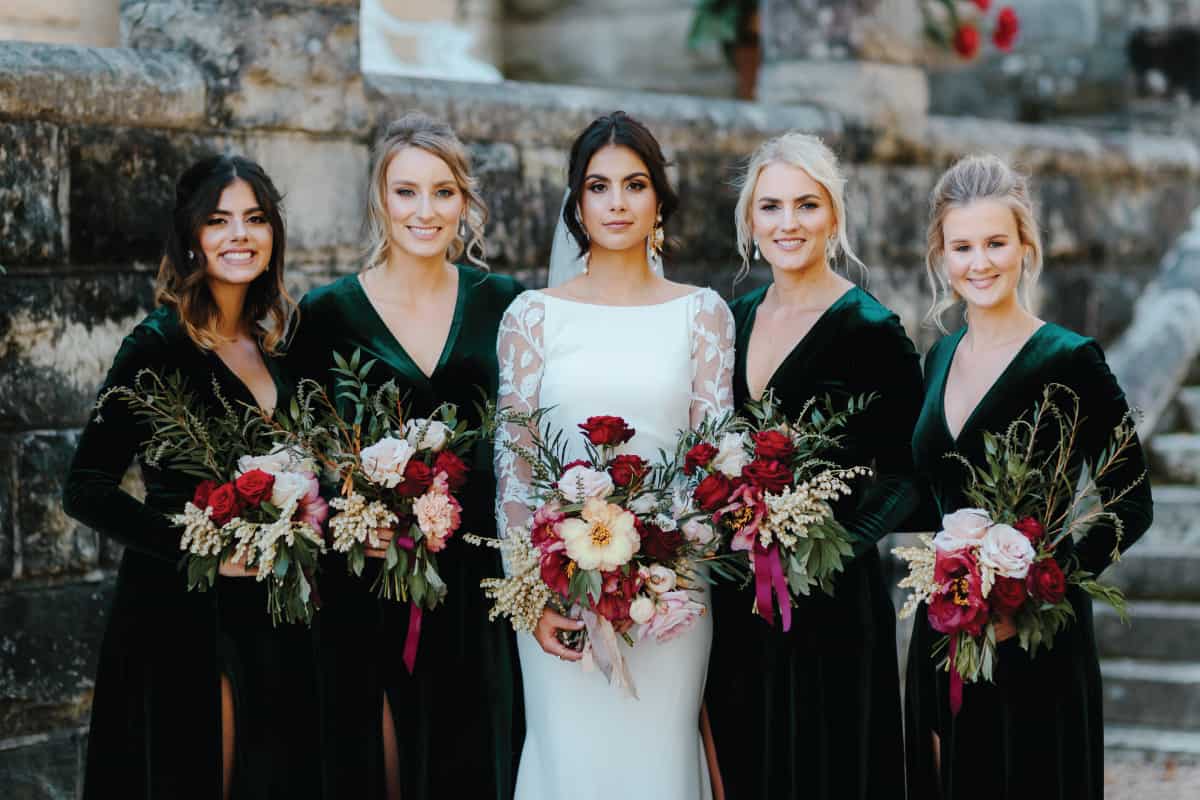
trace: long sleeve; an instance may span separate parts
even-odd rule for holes
[[[287,346],[284,364],[287,374],[296,380],[307,378],[326,384],[330,382],[329,372],[333,365],[331,343],[333,339],[329,327],[323,324],[319,311],[309,295],[305,295],[301,300],[291,324],[292,328]]]
[[[499,373],[497,407],[527,414],[537,409],[544,364],[543,337],[545,303],[538,292],[526,291],[519,295],[505,312],[498,329],[497,350]],[[527,525],[531,517],[531,467],[511,449],[512,445],[528,445],[532,437],[524,427],[506,423],[496,431],[494,456],[497,484],[496,499],[497,533],[503,538],[510,527]]]
[[[66,514],[133,550],[174,563],[178,560],[181,529],[173,526],[165,515],[147,506],[121,489],[120,484],[127,469],[137,456],[148,435],[148,430],[138,422],[126,403],[120,397],[111,397],[102,408],[93,411],[81,436],[64,486],[63,504]],[[115,386],[132,386],[138,372],[144,369],[162,369],[166,362],[166,343],[159,333],[145,326],[139,326],[124,340],[102,387],[101,394]]]
[[[691,295],[690,329],[692,381],[690,412],[690,424],[694,429],[708,416],[716,416],[733,409],[734,338],[735,334],[734,317],[720,295],[710,289],[704,289]]]
[[[854,549],[856,556],[872,549],[882,537],[899,529],[919,506],[920,492],[912,455],[911,438],[920,412],[922,397],[922,379],[918,355],[897,319],[893,317],[882,325],[872,326],[858,347],[855,369],[869,370],[873,384],[870,389],[878,395],[857,422],[853,422],[854,452],[868,458],[875,475],[862,486],[853,510],[840,520],[856,538]]]
[[[1135,543],[1149,527],[1153,518],[1153,503],[1145,456],[1139,440],[1135,439],[1124,460],[1101,481],[1100,490],[1106,499],[1139,481],[1112,509],[1122,521],[1123,532],[1118,545],[1115,527],[1107,521],[1092,525],[1077,544],[1076,551],[1081,567],[1098,575],[1111,564],[1114,545],[1122,553]],[[1084,418],[1080,438],[1084,458],[1091,462],[1109,444],[1113,430],[1129,411],[1124,394],[1110,370],[1099,346],[1093,340],[1074,350],[1071,386],[1081,398]]]

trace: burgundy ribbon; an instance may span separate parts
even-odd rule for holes
[[[962,707],[963,697],[963,680],[957,668],[956,661],[958,638],[958,634],[952,634],[950,640],[949,660],[950,668],[950,708],[953,716],[957,716]]]
[[[410,675],[414,672],[418,649],[423,613],[422,609],[414,602],[410,602],[410,615],[403,653],[403,661]],[[410,551],[414,549],[415,543],[412,537],[396,537],[395,542],[397,546]]]
[[[770,626],[775,624],[774,605],[777,599],[780,610],[784,632],[790,631],[792,619],[790,600],[777,545],[773,544],[765,550],[756,541],[755,546],[755,564],[756,596],[758,612]]]

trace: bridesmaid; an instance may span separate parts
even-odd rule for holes
[[[215,592],[188,592],[179,564],[181,531],[167,520],[191,499],[197,478],[142,463],[147,501],[139,502],[120,487],[125,470],[140,453],[151,432],[115,397],[93,414],[83,432],[63,492],[66,513],[125,546],[99,662],[85,775],[84,797],[210,798],[309,797],[317,780],[315,679],[308,628],[300,626],[271,627],[264,588],[241,564],[222,563]],[[204,407],[219,412],[214,382],[226,398],[271,410],[288,399],[276,353],[292,303],[283,285],[285,232],[278,191],[259,165],[237,156],[216,156],[199,161],[181,176],[157,281],[157,308],[124,339],[103,387],[131,386],[139,370],[182,373]]]
[[[348,574],[344,558],[332,554],[322,569],[323,608],[316,627],[323,686],[327,798],[510,797],[514,780],[514,652],[509,626],[489,624],[479,581],[500,572],[497,551],[466,545],[459,536],[438,561],[449,590],[444,606],[424,615],[414,675],[409,675],[401,659],[410,613],[406,604],[377,600],[370,587],[380,563],[371,559],[361,579]],[[475,424],[481,389],[494,398],[498,381],[495,344],[501,313],[523,288],[511,278],[489,274],[483,260],[483,227],[488,213],[471,174],[467,150],[447,125],[413,112],[390,124],[378,142],[373,160],[367,200],[369,251],[363,271],[309,292],[301,302],[301,323],[289,350],[289,364],[297,371],[331,385],[334,351],[349,357],[355,349],[379,361],[369,378],[377,384],[394,379],[408,398],[410,415],[429,416],[442,402],[453,402]],[[492,535],[494,484],[489,447],[477,448],[465,499],[462,531]],[[371,551],[376,560],[386,551]]]
[[[972,156],[959,161],[942,176],[933,191],[927,241],[927,267],[935,299],[929,316],[943,330],[941,315],[962,301],[969,324],[937,341],[925,360],[925,400],[913,439],[914,458],[941,515],[965,507],[962,468],[943,456],[953,450],[977,465],[984,461],[983,433],[1004,431],[1013,420],[1032,409],[1048,383],[1066,384],[1081,397],[1084,422],[1077,444],[1083,459],[1096,456],[1129,408],[1095,341],[1035,317],[1025,300],[1041,269],[1042,247],[1026,180],[996,156]],[[997,624],[998,656],[994,685],[982,682],[965,686],[960,714],[950,714],[948,674],[938,669],[930,650],[937,635],[929,626],[924,605],[917,612],[906,675],[906,719],[909,797],[979,800],[1020,797],[1099,800],[1103,795],[1103,707],[1090,597],[1074,588],[1067,593],[1076,619],[1056,638],[1053,648],[1032,658],[1019,646],[1011,620]],[[1097,575],[1109,565],[1116,538],[1110,525],[1096,525],[1079,542],[1065,541],[1056,556],[1061,564],[1071,557]],[[1152,521],[1150,484],[1143,480],[1115,509],[1124,523],[1121,551],[1135,543]],[[1147,467],[1139,444],[1104,488],[1115,491],[1134,483]]]
[[[855,555],[837,579],[833,597],[817,592],[798,601],[793,629],[788,634],[752,614],[753,592],[722,583],[714,591],[714,640],[706,698],[724,785],[730,798],[849,800],[856,798],[894,798],[903,791],[904,771],[894,609],[882,577],[876,541],[902,524],[918,504],[909,445],[920,402],[919,358],[895,314],[831,268],[839,251],[858,263],[848,243],[842,176],[835,156],[818,138],[793,132],[763,143],[748,164],[736,210],[739,249],[747,266],[752,253],[771,264],[773,282],[732,303],[738,333],[734,387],[736,408],[772,389],[788,415],[797,416],[808,399],[829,396],[836,405],[864,392],[878,395],[867,410],[851,418],[837,463],[873,467],[874,477],[857,485],[854,494],[835,505],[836,517],[856,539]]]

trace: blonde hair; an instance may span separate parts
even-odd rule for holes
[[[773,138],[761,144],[751,157],[743,174],[736,184],[739,194],[735,210],[735,221],[738,248],[743,264],[734,282],[741,279],[749,272],[752,251],[754,247],[751,219],[753,196],[761,171],[772,163],[783,163],[803,170],[827,191],[834,208],[834,233],[826,242],[826,256],[831,266],[840,252],[859,266],[865,276],[867,268],[854,252],[848,240],[844,191],[846,181],[834,152],[818,137],[794,131]]]
[[[933,322],[943,333],[947,332],[941,315],[962,300],[951,287],[944,270],[944,222],[949,211],[967,206],[978,200],[997,200],[1006,204],[1014,215],[1021,244],[1025,247],[1021,276],[1018,286],[1018,300],[1024,308],[1029,308],[1029,293],[1041,272],[1043,261],[1043,251],[1040,233],[1026,177],[996,155],[982,154],[963,157],[943,174],[933,189],[930,200],[930,221],[927,229],[926,268],[932,295],[932,303],[925,322]]]
[[[465,255],[468,261],[483,269],[488,269],[485,259],[484,227],[488,218],[488,209],[479,191],[477,182],[471,173],[470,157],[464,145],[449,126],[420,112],[410,112],[389,124],[375,143],[368,189],[366,224],[368,241],[365,268],[370,269],[386,262],[390,251],[390,221],[386,204],[387,189],[386,173],[392,159],[405,148],[416,147],[436,156],[447,165],[466,201],[465,215],[467,238],[459,230],[447,251],[447,259],[452,262]]]

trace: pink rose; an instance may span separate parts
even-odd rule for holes
[[[614,486],[612,477],[608,474],[580,464],[567,468],[557,483],[558,489],[569,502],[580,503],[589,498],[605,498],[613,492]]]
[[[293,517],[294,520],[308,523],[317,533],[321,533],[323,525],[329,515],[329,507],[327,501],[319,494],[319,483],[314,474],[306,473],[309,480],[308,489],[298,502],[296,511]]]
[[[940,550],[950,551],[981,544],[986,533],[992,522],[987,512],[981,509],[961,509],[943,517],[943,530],[934,537],[934,545]]]
[[[445,491],[444,482],[435,481],[434,486],[430,491],[416,500],[413,505],[413,511],[419,528],[425,536],[426,548],[431,552],[438,552],[444,549],[447,540],[458,528],[461,523],[461,506],[457,500]]]
[[[690,629],[707,610],[702,603],[694,601],[686,590],[675,590],[659,595],[654,615],[639,633],[639,638],[643,639],[652,635],[660,644],[675,638]]]
[[[998,575],[1018,579],[1025,577],[1036,555],[1034,548],[1024,534],[1007,525],[995,524],[988,529],[979,551],[979,560],[996,571]]]

